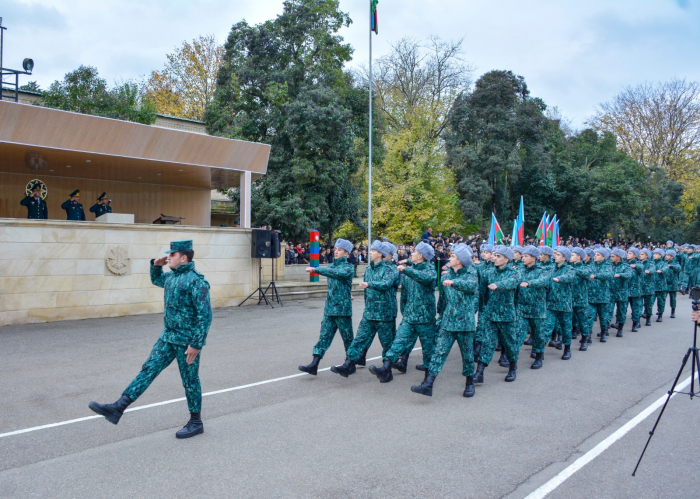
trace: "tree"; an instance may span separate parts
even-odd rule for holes
[[[95,115],[147,124],[153,124],[157,118],[155,108],[149,100],[143,96],[137,84],[132,82],[123,82],[110,89],[105,80],[99,77],[98,70],[93,67],[81,65],[77,70],[67,73],[62,81],[56,81],[52,83],[48,90],[43,92],[40,102],[43,106],[81,113]]]
[[[153,71],[144,85],[145,95],[154,102],[159,113],[196,120],[202,120],[206,107],[212,100],[215,94],[217,74],[223,60],[224,47],[218,44],[214,35],[199,36],[190,43],[184,41],[181,47],[175,49],[175,53],[166,55],[167,61],[163,70],[159,71]]]
[[[28,83],[20,86],[19,89],[20,90],[35,92],[39,92],[41,91],[40,86],[37,81],[29,81]]]

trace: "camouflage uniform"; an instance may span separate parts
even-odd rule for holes
[[[612,314],[616,306],[617,308],[616,321],[618,325],[624,325],[626,318],[628,303],[628,280],[633,277],[634,273],[625,261],[620,261],[618,264],[611,263],[610,267],[613,275],[610,285],[610,311],[608,317],[612,318]],[[618,274],[621,277],[613,277]]]
[[[687,281],[687,288],[689,289],[696,285],[697,281],[697,272],[700,262],[700,253],[694,251],[693,253],[689,255],[686,265]]]
[[[441,286],[437,309],[439,316],[439,330],[429,369],[430,374],[437,376],[442,369],[455,341],[457,341],[462,357],[463,369],[462,373],[464,377],[472,376],[474,372],[474,348],[475,314],[473,308],[473,296],[478,288],[478,280],[477,271],[469,266],[456,271],[450,268],[448,273],[441,277],[441,284],[446,280],[453,280],[453,286]]]
[[[394,364],[400,356],[415,344],[417,337],[421,342],[424,366],[430,366],[436,331],[436,306],[435,293],[436,273],[435,266],[430,262],[423,262],[417,265],[410,265],[405,267],[402,285],[401,300],[402,320],[396,332],[396,337],[389,350],[384,357]]]
[[[681,271],[679,277],[679,285],[681,289],[687,288],[688,280],[688,276],[686,268],[688,261],[689,254],[685,252],[685,249],[682,250],[677,253],[677,258],[681,268]]]
[[[385,358],[386,354],[394,339],[395,327],[395,321],[393,315],[392,301],[395,302],[395,296],[393,291],[394,275],[389,268],[393,265],[380,260],[377,264],[371,262],[365,271],[364,280],[369,286],[364,290],[365,306],[362,319],[358,327],[357,334],[347,352],[348,359],[356,361],[368,350],[377,334],[383,349],[381,357]]]
[[[641,261],[636,259],[628,260],[628,264],[633,275],[628,280],[628,298],[631,310],[631,316],[633,323],[639,323],[641,317],[643,305],[642,291],[642,285],[644,277],[644,267]],[[634,268],[630,267],[633,265],[635,266]]]
[[[556,263],[549,277],[549,291],[547,299],[547,315],[545,321],[545,337],[549,335],[554,331],[558,325],[562,335],[562,343],[566,346],[571,345],[572,295],[573,284],[577,278],[575,273],[571,267],[566,263],[560,265]],[[552,281],[556,278],[559,282]]]
[[[671,309],[675,310],[677,302],[677,293],[679,286],[679,276],[681,269],[678,259],[676,257],[666,262],[670,270],[666,280],[667,282],[667,288]]]
[[[655,291],[657,310],[657,315],[661,315],[664,313],[668,286],[666,281],[668,276],[672,272],[664,258],[654,259],[655,269]],[[657,272],[661,270],[661,274]]]
[[[187,364],[185,352],[188,346],[200,351],[205,344],[208,331],[212,321],[212,311],[210,302],[209,285],[202,274],[196,271],[194,262],[181,265],[176,269],[164,274],[162,267],[153,265],[151,260],[150,272],[152,284],[164,288],[164,328],[150,355],[142,367],[140,372],[123,393],[133,402],[148,388],[153,381],[173,360],[177,359],[182,382],[185,389],[189,412],[199,414],[201,407],[201,386],[198,374],[200,353],[191,364]]]
[[[498,340],[505,350],[509,363],[517,362],[519,351],[516,344],[517,338],[516,330],[515,293],[520,283],[518,273],[507,265],[500,269],[494,266],[494,270],[485,274],[485,286],[488,292],[486,296],[483,318],[486,320],[483,341],[478,361],[486,366],[490,363]],[[498,288],[494,291],[487,288],[491,284],[497,284]]]
[[[656,273],[655,275],[656,267],[654,261],[650,258],[649,258],[643,262],[643,277],[641,282],[642,284],[642,296],[644,311],[647,317],[651,317],[653,314],[653,306],[655,297],[656,285]]]
[[[344,344],[346,353],[353,341],[351,292],[354,273],[354,266],[348,262],[347,257],[337,258],[330,264],[325,267],[317,267],[315,272],[326,277],[328,289],[319,339],[313,350],[313,355],[322,358],[334,339],[335,333],[339,331]]]
[[[591,271],[589,263],[579,262],[570,265],[576,277],[572,285],[572,327],[576,327],[581,332],[582,336],[589,336],[591,332],[588,328],[589,326],[588,311],[589,307],[588,294],[588,284],[590,280]]]
[[[588,331],[592,331],[596,314],[598,314],[601,328],[601,330],[606,329],[609,322],[608,311],[608,304],[610,300],[610,294],[609,287],[612,274],[608,260],[600,261],[589,265],[590,274],[595,276],[588,281],[588,293],[589,311],[588,316],[589,324]]]
[[[518,286],[516,294],[517,326],[517,336],[516,345],[519,350],[530,329],[532,333],[533,348],[536,353],[544,352],[546,337],[545,331],[543,326],[546,315],[546,290],[549,284],[549,276],[541,267],[536,264],[530,267],[523,265],[519,273],[519,281],[528,283],[528,287],[525,288]]]
[[[476,267],[479,280],[479,287],[477,295],[475,298],[478,299],[478,321],[475,336],[475,345],[483,345],[486,332],[487,319],[482,318],[485,307],[485,303],[488,291],[487,287],[488,275],[494,271],[496,266],[491,262],[482,262],[474,266]]]

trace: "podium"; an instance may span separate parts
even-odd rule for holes
[[[108,223],[134,224],[134,214],[112,213],[108,213],[96,218],[95,222]]]
[[[184,218],[185,217],[180,217],[168,216],[161,214],[162,215],[152,222],[154,224],[159,224],[168,225],[180,223]]]

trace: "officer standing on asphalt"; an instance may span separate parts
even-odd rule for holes
[[[140,372],[126,389],[119,400],[112,404],[100,404],[93,401],[89,405],[91,410],[104,416],[107,420],[116,425],[127,407],[136,400],[150,385],[159,374],[175,360],[177,360],[191,418],[186,425],[176,433],[176,438],[187,438],[203,433],[203,424],[201,418],[201,407],[202,395],[199,374],[200,353],[205,343],[212,320],[212,312],[210,300],[210,286],[202,274],[195,270],[194,253],[191,240],[172,241],[166,256],[151,260],[150,270],[151,280],[154,285],[164,288],[164,329]],[[162,268],[167,263],[171,272],[164,273]]]
[[[334,261],[325,267],[306,267],[307,274],[313,272],[326,277],[328,289],[325,303],[324,314],[318,342],[314,347],[312,363],[299,366],[299,370],[317,376],[318,365],[333,341],[336,331],[339,331],[345,348],[346,354],[354,338],[352,326],[352,308],[351,293],[354,274],[354,266],[348,262],[348,257],[353,249],[353,244],[349,241],[342,239],[337,239],[334,248]]]
[[[41,187],[37,185],[32,190],[31,194],[25,197],[20,203],[23,206],[27,207],[28,211],[27,219],[48,219],[48,215],[46,202],[41,197]]]
[[[67,220],[72,221],[86,221],[83,205],[79,202],[80,194],[80,190],[75,190],[70,194],[69,199],[62,203],[61,208],[65,210],[67,215]]]

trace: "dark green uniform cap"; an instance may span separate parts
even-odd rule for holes
[[[80,196],[80,192],[78,188],[69,195],[69,197],[78,197]]]
[[[192,250],[193,248],[193,240],[185,240],[183,241],[172,241],[170,244],[170,249],[163,252],[166,254],[171,254],[175,252],[181,251]]]
[[[104,192],[96,199],[99,201],[100,201],[106,198],[107,196],[106,192]]]

